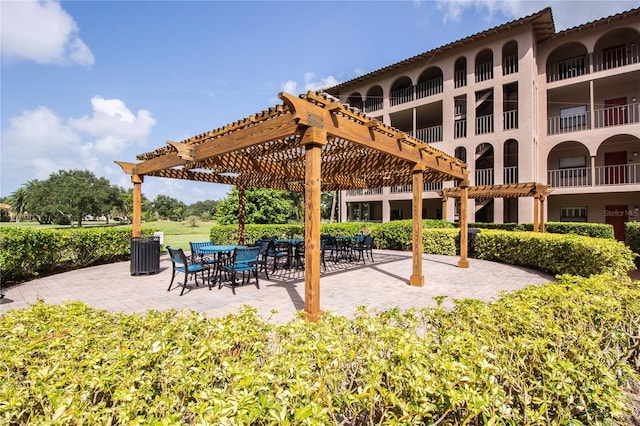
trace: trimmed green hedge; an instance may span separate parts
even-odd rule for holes
[[[477,258],[528,267],[556,274],[569,274],[583,276],[587,276],[609,272],[620,275],[625,275],[630,271],[635,269],[633,252],[622,243],[614,240],[571,235],[483,230],[476,236],[475,249]]]
[[[636,259],[636,265],[640,268],[640,222],[628,222],[625,224],[626,232],[625,244],[635,253],[639,255]]]
[[[490,303],[471,300],[458,301],[453,312],[438,308],[372,313],[361,307],[353,320],[327,313],[317,324],[300,318],[283,325],[271,325],[248,308],[237,314],[211,319],[201,313],[149,311],[143,314],[120,314],[92,309],[81,303],[52,306],[39,303],[28,309],[10,311],[0,316],[0,333],[3,337],[0,376],[0,424],[188,424],[255,425],[418,424],[469,425],[628,424],[630,399],[626,389],[640,378],[632,366],[640,365],[640,338],[636,329],[640,320],[640,289],[626,277],[600,276],[587,279],[564,276],[556,283],[529,287]]]
[[[592,237],[597,238],[615,239],[613,226],[609,224],[597,223],[564,222],[563,222],[547,222],[545,225],[545,231],[551,233],[568,234],[572,234]]]
[[[0,231],[0,271],[1,279],[10,281],[23,279],[46,272],[84,267],[94,264],[113,262],[119,260],[126,259],[130,254],[131,227],[114,227],[58,230],[54,229],[10,228],[2,227]],[[145,229],[142,235],[152,235],[154,231]]]
[[[545,232],[552,233],[581,235],[599,238],[615,239],[614,235],[613,226],[609,224],[576,222],[545,222]],[[481,223],[470,223],[468,228],[488,229],[512,231],[533,231],[533,224],[528,223]]]

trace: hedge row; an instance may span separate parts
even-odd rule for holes
[[[545,232],[551,233],[570,234],[602,238],[615,239],[613,227],[611,224],[575,222],[545,222]],[[512,231],[533,231],[533,224],[519,223],[470,223],[469,228],[490,229]]]
[[[636,259],[636,265],[640,268],[640,222],[627,222],[625,226],[626,226],[626,235],[625,242],[628,247],[635,253],[639,255]]]
[[[597,276],[587,279],[564,276],[556,283],[529,287],[490,303],[462,299],[452,311],[436,308],[372,313],[361,307],[353,320],[327,313],[317,324],[300,318],[283,325],[271,325],[248,308],[237,314],[211,319],[198,312],[150,311],[143,314],[121,314],[92,309],[81,303],[52,306],[39,303],[28,309],[10,311],[0,317],[3,353],[0,363],[0,424],[115,424],[330,425],[417,424],[470,425],[629,424],[631,420],[629,387],[639,379],[637,369],[640,364],[640,289],[626,277]]]
[[[0,231],[0,276],[2,280],[13,281],[56,270],[83,267],[95,264],[112,262],[128,258],[130,254],[131,227],[118,227],[83,229],[65,229],[61,230],[49,229],[15,228],[2,227]],[[142,235],[152,235],[154,231],[144,230]]]
[[[571,235],[483,230],[476,236],[474,249],[477,258],[528,267],[555,274],[568,274],[586,276],[608,272],[620,275],[625,275],[630,271],[635,269],[634,260],[635,254],[621,242],[614,240]]]

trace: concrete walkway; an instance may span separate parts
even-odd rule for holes
[[[166,292],[171,276],[171,263],[167,255],[162,255],[159,274],[130,276],[129,261],[82,269],[37,279],[5,289],[5,298],[0,300],[0,312],[27,307],[40,299],[50,304],[58,304],[67,301],[82,301],[93,307],[118,312],[143,312],[147,310],[188,309],[204,312],[211,318],[236,312],[244,305],[253,306],[264,317],[275,323],[285,322],[295,317],[297,311],[304,309],[304,278],[302,270],[279,270],[267,280],[263,271],[259,274],[260,290],[252,284],[236,288],[235,296],[229,287],[215,288],[210,291],[207,286],[192,287],[179,297],[181,286]],[[470,259],[470,269],[457,268],[458,257],[423,254],[424,287],[413,287],[407,284],[412,271],[411,252],[374,250],[375,262],[364,265],[327,262],[327,270],[322,273],[320,284],[320,309],[351,317],[358,306],[366,306],[371,310],[385,310],[396,307],[404,309],[435,305],[434,296],[448,296],[442,306],[453,307],[452,299],[472,298],[488,301],[497,299],[502,291],[512,291],[531,285],[554,281],[552,275],[520,267],[474,259]]]

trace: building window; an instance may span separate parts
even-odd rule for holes
[[[562,207],[560,210],[560,222],[587,222],[587,207]]]
[[[559,158],[560,178],[566,178],[585,177],[587,173],[586,156],[577,156],[573,157],[563,157]]]
[[[576,107],[565,108],[560,110],[560,129],[578,129],[586,127],[587,119],[587,105],[574,106]]]

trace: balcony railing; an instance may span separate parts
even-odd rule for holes
[[[566,79],[587,74],[589,70],[588,67],[588,55],[584,55],[563,60],[559,62],[547,65],[547,82],[552,82]]]
[[[436,191],[443,189],[443,182],[428,182],[423,184],[423,192]],[[408,185],[399,185],[390,187],[390,191],[392,194],[403,193],[412,193],[412,185],[410,184]]]
[[[454,74],[454,87],[456,88],[463,87],[467,85],[467,81],[466,70],[456,70]]]
[[[631,44],[628,48],[624,46],[617,48],[591,54],[591,58],[594,72],[596,72],[611,69],[640,62],[640,50],[637,44]]]
[[[443,91],[443,77],[439,77],[421,83],[415,86],[415,91],[417,99],[423,98],[437,94]]]
[[[382,98],[368,98],[365,102],[364,107],[365,111],[363,112],[370,112],[382,109],[383,105],[383,101]]]
[[[347,190],[347,196],[353,196],[372,195],[377,195],[382,194],[382,188],[366,188],[364,189],[357,189]]]
[[[479,169],[475,171],[475,186],[488,185],[494,185],[494,173],[493,175],[494,170],[492,167],[487,169]]]
[[[618,126],[622,125],[640,123],[640,104],[636,103],[632,104],[609,107],[601,109],[596,109],[594,112],[594,128],[599,128],[613,126]]]
[[[516,166],[507,166],[509,167],[504,167],[504,184],[514,184],[518,183],[518,167]]]
[[[456,120],[454,123],[454,138],[464,138],[467,136],[466,127],[466,119],[459,119],[461,120]]]
[[[409,87],[392,91],[390,94],[390,102],[392,106],[408,102],[413,100],[414,96],[414,85]]]
[[[504,130],[518,129],[518,112],[517,110],[514,110],[510,111],[504,111],[503,114],[504,126]]]
[[[416,130],[415,132],[408,132],[410,135],[427,143],[440,142],[443,140],[442,135],[442,125],[437,125],[439,126],[434,126],[426,128]]]
[[[595,168],[595,175],[596,185],[613,185],[636,184],[640,183],[640,166],[637,164],[625,164],[621,165],[597,166]]]
[[[548,135],[567,133],[581,131],[591,129],[589,117],[586,112],[573,115],[569,115],[560,117],[548,117]]]
[[[594,170],[595,174],[595,179],[594,186],[627,185],[636,184],[640,184],[640,165],[635,163],[633,164],[628,164],[601,166],[596,166]],[[553,187],[583,187],[592,185],[591,172],[591,167],[576,168],[553,170],[548,170],[548,184]]]
[[[493,62],[488,62],[486,63],[478,64],[475,68],[476,82],[480,82],[488,80],[493,78]]]
[[[518,59],[517,55],[512,55],[503,58],[503,62],[502,66],[503,70],[503,75],[507,75],[518,72]]]
[[[570,187],[591,186],[591,178],[590,167],[581,167],[579,168],[570,168],[554,170],[548,170],[548,183],[550,186],[558,188],[563,187]]]
[[[494,133],[494,118],[493,114],[489,115],[476,117],[476,125],[475,134],[477,135],[481,134]]]

